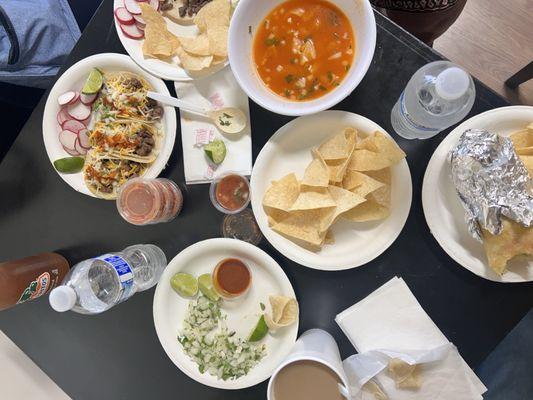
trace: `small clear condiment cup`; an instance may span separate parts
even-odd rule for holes
[[[246,208],[250,202],[250,185],[247,177],[235,172],[227,172],[219,176],[218,176],[211,182],[209,195],[212,203],[215,208],[225,214],[237,214]]]
[[[213,288],[221,297],[227,300],[232,300],[244,296],[249,290],[252,284],[252,273],[248,266],[242,260],[231,257],[220,261],[214,269],[212,274]]]

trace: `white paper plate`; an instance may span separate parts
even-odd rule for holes
[[[311,150],[327,139],[347,126],[351,126],[362,132],[370,133],[376,130],[387,133],[379,125],[360,115],[342,111],[325,111],[314,115],[297,118],[279,129],[264,146],[257,158],[252,172],[251,187],[252,207],[262,233],[275,248],[285,256],[302,265],[320,270],[344,270],[365,264],[376,258],[390,246],[401,232],[409,213],[412,196],[412,186],[409,168],[405,160],[392,168],[391,215],[383,221],[356,223],[340,219],[332,228],[336,242],[331,245],[326,245],[318,252],[312,252],[301,247],[270,229],[262,204],[263,195],[273,180],[277,180],[289,173],[295,172],[298,177],[302,177],[306,167],[312,159]]]
[[[142,51],[142,46],[144,39],[137,40],[129,38],[124,35],[117,20],[113,14],[116,31],[119,38],[126,51],[135,62],[141,67],[150,73],[165,80],[178,81],[188,81],[210,75],[228,65],[229,61],[222,63],[194,74],[190,74],[179,65],[179,59],[176,55],[172,58],[172,62],[167,62],[153,58],[145,58]],[[187,25],[182,25],[172,22],[169,18],[164,18],[167,22],[167,29],[177,36],[196,36],[199,32],[195,24]],[[113,12],[116,8],[123,7],[123,0],[114,0]]]
[[[42,128],[45,147],[49,158],[52,163],[57,159],[69,156],[60,143],[58,134],[60,130],[57,120],[57,114],[60,109],[57,99],[59,95],[70,90],[80,91],[91,69],[97,67],[105,71],[129,71],[144,77],[154,89],[155,91],[163,94],[170,95],[169,91],[162,80],[150,75],[140,68],[126,55],[110,53],[103,53],[88,57],[78,62],[68,69],[57,81],[50,92],[45,105]],[[165,136],[161,151],[154,163],[146,171],[143,177],[152,178],[157,177],[165,167],[174,147],[177,120],[174,108],[170,106],[164,106],[164,114],[161,125]],[[74,174],[64,174],[58,173],[60,177],[78,192],[95,197],[85,185],[82,172]]]
[[[179,253],[167,266],[156,288],[153,307],[154,323],[158,337],[165,351],[174,364],[184,373],[196,381],[208,386],[224,389],[241,389],[255,385],[269,378],[274,370],[290,352],[296,340],[298,328],[298,322],[288,327],[279,330],[274,334],[268,334],[263,341],[267,347],[267,356],[245,376],[233,381],[223,381],[206,373],[202,374],[198,371],[198,367],[183,351],[177,339],[189,301],[175,293],[170,284],[170,279],[176,272],[185,272],[197,277],[202,274],[212,272],[218,262],[225,258],[236,257],[246,263],[252,272],[252,286],[244,298],[222,303],[222,310],[227,316],[227,326],[236,331],[239,336],[244,338],[250,334],[262,312],[259,303],[268,304],[268,295],[277,294],[296,297],[290,282],[282,269],[270,256],[260,249],[248,243],[232,239],[218,238],[198,242]]]
[[[523,106],[513,106],[491,110],[471,118],[457,127],[443,140],[430,159],[423,181],[422,199],[425,218],[433,236],[448,255],[458,263],[475,274],[486,279],[499,282],[520,282],[533,281],[533,261],[520,258],[511,261],[508,265],[508,272],[501,276],[493,272],[488,265],[482,244],[470,236],[464,217],[464,210],[459,200],[451,178],[448,160],[448,154],[453,148],[464,131],[473,128],[485,129],[506,136],[513,132],[523,129],[533,120],[533,107]]]

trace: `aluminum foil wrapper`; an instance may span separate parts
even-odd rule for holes
[[[496,236],[500,234],[502,229],[501,216],[505,216],[527,227],[531,226],[533,222],[533,183],[526,168],[515,152],[512,141],[508,138],[480,129],[470,129],[463,133],[457,145],[450,153],[451,173],[453,182],[466,212],[465,217],[470,234],[482,242],[481,226]]]

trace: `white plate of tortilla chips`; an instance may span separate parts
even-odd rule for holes
[[[62,120],[62,113],[69,109],[69,105],[59,105],[58,98],[64,94],[73,93],[79,98],[84,94],[80,94],[90,72],[97,67],[102,73],[105,81],[107,74],[117,75],[121,74],[142,79],[150,89],[162,94],[170,95],[165,83],[160,79],[150,75],[133,62],[128,56],[122,54],[108,53],[104,53],[91,56],[79,61],[61,75],[49,93],[45,106],[42,125],[43,138],[47,154],[52,164],[56,160],[74,155],[67,152],[60,139],[63,130],[72,129],[58,123]],[[163,113],[157,123],[158,139],[159,144],[156,148],[155,159],[145,164],[146,168],[142,175],[147,178],[156,178],[165,167],[170,157],[174,146],[176,130],[176,113],[173,107],[160,105],[163,109]],[[76,173],[58,173],[63,180],[78,192],[94,197],[106,197],[97,195],[89,189],[84,178],[85,174],[83,170]],[[91,112],[85,130],[89,136],[94,130],[94,124],[96,120],[96,110],[101,94],[95,95],[97,99],[85,107]],[[85,158],[85,168],[92,150],[90,148]],[[116,159],[121,157],[103,157]]]
[[[246,388],[260,383],[269,378],[274,370],[290,352],[296,340],[299,322],[298,317],[299,313],[294,290],[282,268],[264,251],[246,242],[225,238],[216,238],[198,242],[183,250],[170,261],[157,285],[154,296],[153,313],[155,328],[162,346],[170,359],[181,371],[199,383],[216,388],[233,390]],[[198,300],[200,293],[192,297],[182,297],[171,287],[170,280],[176,273],[189,274],[195,277],[205,274],[211,274],[218,263],[226,258],[237,258],[246,264],[251,274],[251,287],[244,296],[228,301],[221,299],[218,303],[222,315],[227,317],[220,323],[235,333],[232,337],[247,340],[262,314],[274,313],[271,297],[289,299],[295,306],[290,311],[290,323],[286,326],[271,330],[263,338],[256,342],[250,342],[251,346],[265,346],[265,354],[246,374],[236,378],[219,379],[209,372],[209,366],[205,366],[205,372],[200,372],[199,365],[186,354],[183,344],[178,339],[183,333],[185,319],[192,301]],[[223,360],[230,362],[233,356],[227,351]],[[239,350],[237,355],[245,352]]]
[[[360,266],[376,258],[390,246],[400,233],[405,223],[411,206],[412,186],[409,168],[403,152],[389,135],[377,124],[364,117],[344,111],[326,111],[314,115],[297,118],[279,129],[265,145],[256,159],[251,178],[252,207],[262,233],[279,252],[297,263],[312,268],[324,270],[341,270]]]
[[[229,20],[233,9],[231,0],[214,0],[206,5],[193,17],[180,18],[178,10],[184,3],[178,0],[153,0],[149,1],[123,0],[114,0],[114,20],[117,33],[126,51],[137,64],[150,73],[163,79],[174,81],[187,81],[207,76],[228,65],[227,52],[227,33],[229,26]],[[172,9],[164,11],[164,3],[174,4]]]
[[[424,176],[422,195],[423,208],[427,223],[434,237],[447,254],[459,264],[473,273],[488,280],[511,283],[533,281],[533,257],[518,254],[523,251],[533,252],[533,228],[519,228],[516,223],[510,224],[504,222],[504,230],[501,235],[493,236],[494,240],[484,246],[470,235],[465,220],[465,214],[452,181],[448,156],[465,130],[476,128],[490,131],[512,138],[517,153],[533,177],[533,124],[533,107],[523,106],[512,106],[491,110],[475,116],[464,122],[452,131],[441,143],[430,160]],[[491,268],[484,248],[487,245],[487,253],[495,257]]]

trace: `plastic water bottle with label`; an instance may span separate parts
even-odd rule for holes
[[[66,276],[62,285],[52,290],[49,297],[50,304],[55,311],[62,312],[70,310],[83,314],[97,314],[103,312],[133,296],[136,292],[146,290],[154,286],[158,282],[167,263],[165,254],[159,247],[150,244],[129,246],[121,252],[111,253],[83,261],[75,265]]]
[[[454,64],[447,61],[437,61],[428,64],[419,69],[411,78],[391,112],[391,124],[398,135],[408,139],[426,139],[434,136],[443,130],[460,121],[470,112],[476,97],[474,83],[470,75],[462,69]]]

